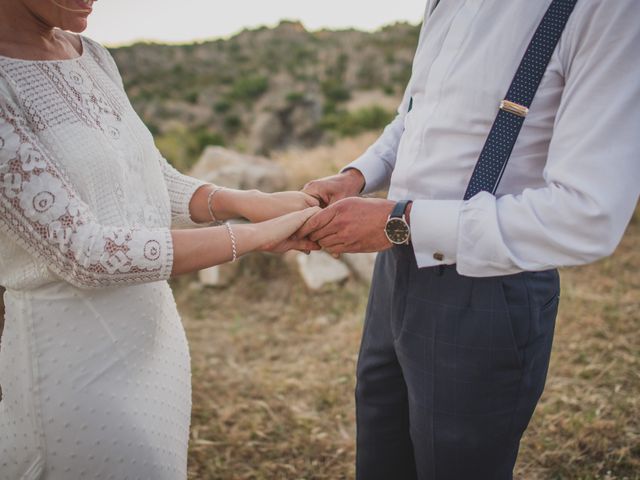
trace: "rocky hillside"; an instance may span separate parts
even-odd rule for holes
[[[244,31],[229,39],[185,45],[140,44],[111,50],[123,76],[126,88],[136,109],[156,136],[160,149],[177,167],[187,170],[207,145],[224,145],[244,152],[265,154],[291,146],[304,147],[314,146],[341,136],[348,136],[383,127],[390,119],[408,79],[419,30],[418,26],[397,23],[372,33],[353,30],[308,32],[301,23],[283,22],[276,27]]]

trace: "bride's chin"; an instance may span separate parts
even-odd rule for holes
[[[72,22],[68,22],[68,24],[60,27],[61,29],[69,31],[75,33],[81,33],[86,30],[88,26],[88,22],[86,18],[80,18],[78,19],[74,19]]]

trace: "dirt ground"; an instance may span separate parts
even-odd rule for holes
[[[276,257],[250,257],[242,264],[242,271],[230,289],[201,289],[191,276],[174,283],[177,301],[185,322],[192,351],[194,404],[189,473],[191,479],[353,479],[354,447],[354,372],[368,287],[353,280],[309,294],[291,269]],[[523,440],[517,466],[517,479],[640,479],[640,219],[638,213],[614,256],[590,266],[563,270],[561,303],[551,367],[545,393]]]

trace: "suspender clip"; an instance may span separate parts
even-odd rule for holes
[[[502,100],[500,104],[500,109],[506,112],[525,118],[529,112],[529,108],[507,100]]]

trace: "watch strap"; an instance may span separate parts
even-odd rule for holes
[[[411,200],[404,200],[397,202],[389,218],[402,218],[408,205],[408,204],[412,202]]]

